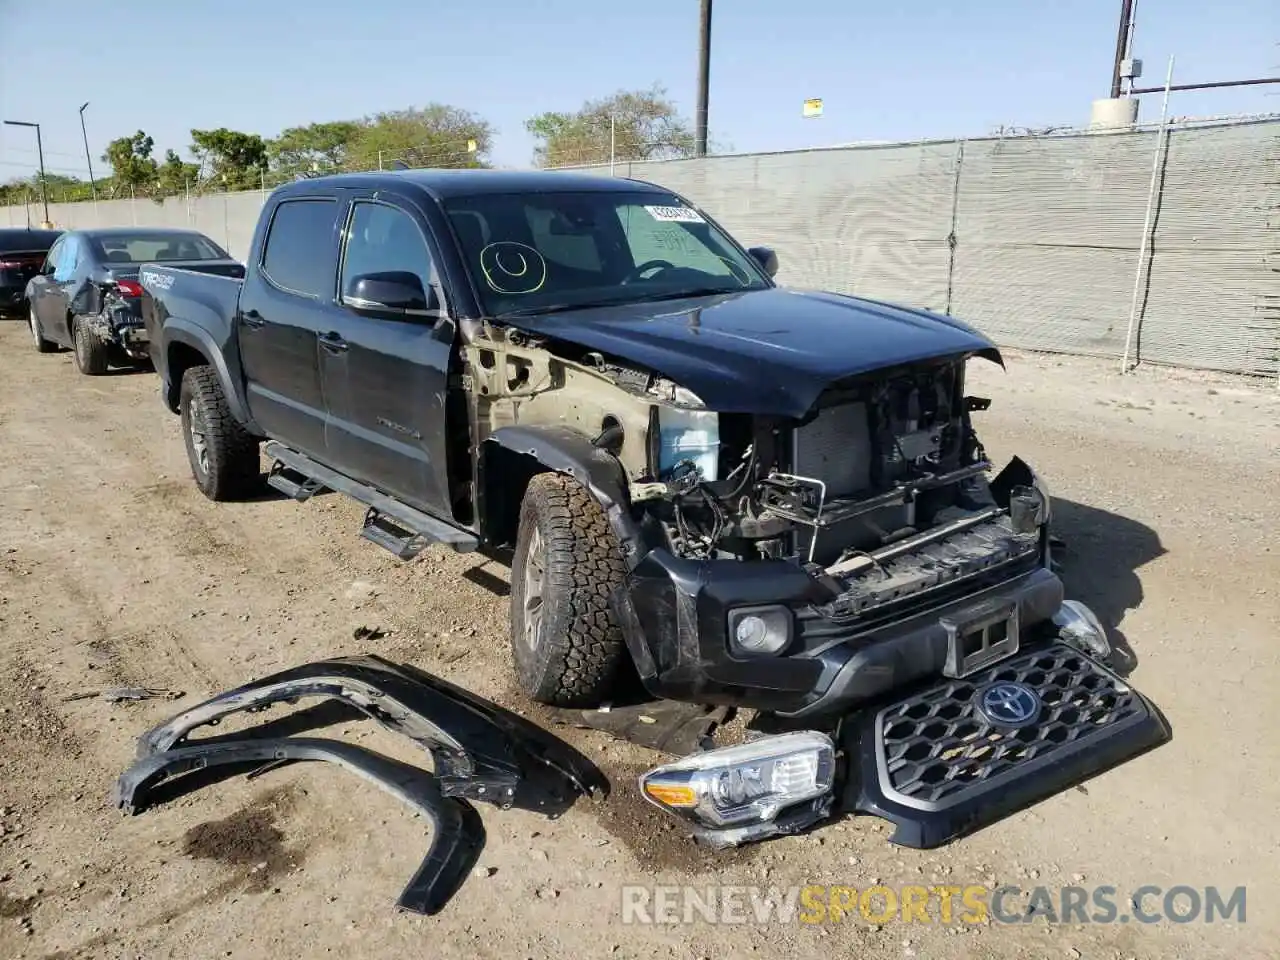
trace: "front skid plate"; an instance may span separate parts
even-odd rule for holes
[[[896,825],[891,841],[908,847],[933,848],[977,830],[1168,741],[1172,732],[1158,709],[1117,675],[1068,645],[1057,643],[1026,651],[963,680],[947,680],[892,702],[846,726],[842,743],[850,766],[841,809],[880,816]],[[1036,719],[1017,728],[993,724],[977,706],[984,689],[998,682],[1015,682],[1031,688],[1042,701]]]

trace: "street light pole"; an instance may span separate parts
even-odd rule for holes
[[[88,144],[85,123],[84,112],[90,102],[85,102],[79,109],[80,120],[81,124],[87,163],[91,184],[92,196],[95,204],[97,200],[96,189],[96,183],[93,175],[91,157]]]
[[[712,0],[701,0],[698,77],[697,102],[695,121],[695,156],[704,157],[707,151],[708,129],[708,110]]]
[[[36,130],[40,175],[41,194],[44,213],[44,224],[51,223],[48,212],[47,185],[44,165],[41,133],[39,123],[5,120],[4,124],[8,125],[34,128]]]

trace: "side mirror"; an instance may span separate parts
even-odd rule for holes
[[[779,265],[777,254],[772,248],[762,246],[750,247],[747,252],[753,257],[770,278],[776,275]]]
[[[358,312],[401,314],[425,316],[438,314],[439,307],[434,288],[429,291],[424,290],[421,280],[416,274],[405,271],[388,271],[352,277],[348,282],[342,296],[343,304]]]

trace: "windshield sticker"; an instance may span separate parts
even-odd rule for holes
[[[683,206],[645,206],[644,209],[656,220],[664,222],[683,223],[702,223],[706,221],[695,209]]]
[[[542,288],[547,278],[547,265],[541,254],[533,247],[514,241],[498,241],[485,246],[480,252],[480,265],[487,284],[497,293],[508,295],[524,295],[534,293]]]
[[[650,233],[650,237],[657,248],[664,251],[671,251],[689,254],[696,254],[703,249],[687,230],[672,226],[655,228]]]

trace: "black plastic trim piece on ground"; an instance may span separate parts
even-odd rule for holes
[[[464,882],[484,846],[485,832],[479,813],[464,800],[444,796],[438,781],[428,772],[350,743],[314,738],[214,741],[180,747],[142,757],[118,779],[114,800],[119,808],[133,815],[147,808],[156,787],[172,778],[198,770],[260,761],[273,766],[294,761],[323,761],[336,764],[374,784],[422,814],[430,821],[432,842],[424,860],[398,898],[398,908],[428,916],[439,912]]]
[[[1122,691],[1126,700],[1126,716],[1116,723],[1092,723],[1082,717],[1065,739],[1031,760],[1007,766],[997,775],[977,779],[959,788],[949,787],[944,798],[921,800],[900,792],[887,772],[884,733],[886,717],[899,716],[901,704],[912,701],[937,705],[949,703],[954,698],[945,688],[954,688],[958,681],[951,680],[918,689],[875,710],[868,710],[843,729],[842,740],[848,771],[839,812],[872,814],[896,825],[890,841],[903,846],[927,849],[937,847],[983,828],[1169,741],[1173,732],[1158,708],[1117,676],[1075,650],[1057,643],[1025,651],[962,683],[973,688],[975,697],[989,683],[1013,678],[1035,670],[1037,659],[1067,656],[1081,659],[1090,671]],[[987,726],[981,739],[971,741],[974,748],[993,743],[1019,747],[1016,731]],[[932,714],[920,716],[921,723],[944,725],[948,722]],[[1086,700],[1078,709],[1082,716],[1097,708]],[[992,732],[1002,733],[1007,739],[987,739]],[[947,779],[963,771],[949,770]],[[936,748],[932,756],[941,765]]]
[[[138,741],[137,755],[142,759],[184,745],[190,732],[238,712],[260,710],[272,704],[315,695],[347,703],[390,729],[410,738],[432,755],[442,794],[511,807],[526,771],[520,760],[530,758],[567,781],[583,796],[607,795],[609,781],[589,759],[541,728],[461,688],[408,665],[398,665],[372,654],[331,659],[297,666],[237,687],[185,710],[143,734]],[[251,731],[208,741],[251,740]]]

